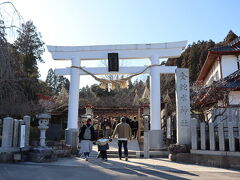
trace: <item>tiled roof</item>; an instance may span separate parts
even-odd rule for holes
[[[228,88],[233,90],[237,90],[240,89],[240,81],[238,80],[234,81],[232,81],[224,83],[222,86],[222,88]]]
[[[223,93],[229,91],[233,91],[240,90],[240,70],[238,70],[223,79],[218,81],[216,81],[212,84],[210,86],[204,87],[201,90],[201,94],[195,95],[197,98],[196,103],[199,105],[206,104],[203,106],[207,106],[212,104],[217,103],[217,101],[223,98]],[[213,96],[214,98],[214,99],[212,98]]]
[[[227,45],[225,46],[223,46],[212,48],[208,51],[215,52],[233,52],[240,51],[240,35],[239,37],[235,39]]]
[[[239,37],[235,39],[231,42],[227,45],[229,46],[235,46],[240,44],[240,35]]]
[[[223,79],[222,81],[219,81],[217,86],[220,88],[225,88],[236,89],[240,89],[240,70],[238,70],[236,71]]]
[[[238,77],[240,77],[240,70],[238,70],[233,73],[224,78],[225,82],[226,81],[232,80]]]
[[[240,51],[240,46],[220,46],[222,47],[218,47],[210,49],[210,51],[211,51],[214,52],[212,51],[217,52],[233,52]]]

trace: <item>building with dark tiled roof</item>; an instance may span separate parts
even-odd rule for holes
[[[222,46],[213,48],[209,50],[207,58],[203,66],[197,79],[197,82],[202,82],[204,86],[211,86],[212,82],[216,82],[219,89],[229,91],[228,97],[229,105],[240,105],[240,36],[226,46]],[[216,84],[213,85],[216,86]]]
[[[197,81],[202,81],[205,85],[209,85],[214,81],[216,81],[224,78],[236,71],[240,69],[240,36],[226,46],[222,46],[213,48],[209,50],[207,58],[203,66],[197,79]]]

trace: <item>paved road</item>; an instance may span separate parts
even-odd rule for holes
[[[155,179],[218,179],[216,180],[222,179],[226,180],[233,179],[240,179],[240,171],[209,167],[177,163],[171,162],[166,159],[130,159],[129,162],[123,161],[116,159],[111,159],[107,162],[103,162],[98,159],[91,159],[87,162],[81,159],[77,158],[64,158],[57,161],[58,162],[46,163],[27,163],[5,164],[0,164],[0,180],[69,180],[90,180],[94,179],[99,180],[107,180],[109,179],[120,180],[124,179],[129,180],[138,179],[136,180]]]

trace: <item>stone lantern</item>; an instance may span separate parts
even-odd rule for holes
[[[45,147],[46,145],[45,141],[46,137],[46,130],[50,127],[48,126],[49,122],[49,119],[52,117],[48,114],[40,114],[35,117],[40,120],[38,122],[39,126],[38,127],[40,131],[40,146]]]
[[[149,125],[150,121],[149,123],[150,119],[150,110],[149,106],[145,105],[144,107],[143,105],[143,114],[142,114],[144,121],[144,132],[150,131],[149,130]]]
[[[34,147],[32,151],[30,153],[30,161],[35,162],[49,162],[56,161],[57,159],[57,155],[52,148],[46,146],[45,140],[46,138],[46,131],[49,127],[49,119],[52,117],[48,114],[40,114],[35,116],[37,117],[36,118],[40,120],[38,122],[39,126],[38,127],[40,131],[40,146],[36,147]]]

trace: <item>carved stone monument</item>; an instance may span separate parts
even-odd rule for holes
[[[13,135],[13,122],[14,122],[13,118],[9,117],[7,117],[3,119],[3,129],[2,134],[3,134],[2,138],[3,136],[2,143],[2,148],[8,149],[12,147]]]
[[[23,121],[25,125],[25,148],[29,148],[29,143],[30,129],[30,121],[31,117],[29,116],[24,116],[23,119]]]
[[[189,81],[189,73],[188,69],[184,68],[177,68],[176,71],[175,75],[176,87],[176,108],[177,128],[177,144],[183,144],[190,145],[191,143],[191,138],[190,131],[191,133],[190,124],[190,100]]]

